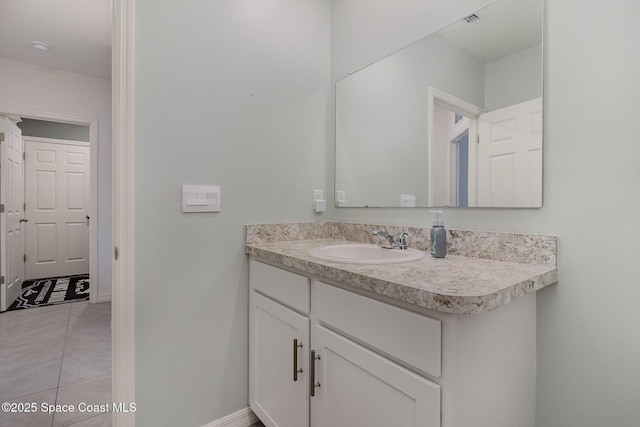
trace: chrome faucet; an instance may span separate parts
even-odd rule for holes
[[[407,238],[410,234],[403,231],[393,236],[387,233],[386,230],[375,230],[371,233],[378,238],[377,245],[382,248],[389,249],[401,249],[403,250],[408,248],[406,236]]]

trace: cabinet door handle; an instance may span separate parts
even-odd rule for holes
[[[302,373],[304,371],[300,368],[298,368],[298,348],[302,348],[303,346],[302,344],[298,344],[298,340],[297,339],[293,339],[293,381],[297,381],[298,379],[298,373]]]
[[[317,356],[315,350],[311,350],[310,355],[310,396],[313,397],[315,396],[315,388],[321,386],[320,382],[316,382],[315,377],[315,361],[322,359],[318,354]]]

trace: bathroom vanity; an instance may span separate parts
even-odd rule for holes
[[[450,254],[444,260],[427,257],[413,263],[382,265],[358,265],[321,261],[308,254],[314,248],[348,242],[368,242],[371,226],[355,224],[248,225],[246,250],[249,255],[250,311],[250,407],[266,426],[295,427],[379,426],[470,427],[535,426],[536,338],[536,291],[557,281],[556,237],[449,231]],[[409,229],[415,248],[426,250],[428,229]]]

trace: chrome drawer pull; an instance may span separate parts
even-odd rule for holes
[[[320,355],[315,356],[317,355],[316,354],[315,350],[311,350],[310,355],[310,396],[314,397],[315,395],[315,388],[321,386],[320,382],[316,382],[315,379],[315,361],[321,359]]]
[[[297,339],[293,339],[293,381],[297,381],[298,379],[298,373],[302,373],[304,371],[300,368],[298,368],[298,348],[302,348],[303,346],[302,344],[298,344],[298,340]]]

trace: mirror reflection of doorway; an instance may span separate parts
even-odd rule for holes
[[[537,207],[542,205],[542,98],[537,98],[487,112],[462,100],[432,88],[430,92],[430,123],[431,131],[429,139],[429,188],[430,206],[470,207],[477,206],[508,207]]]
[[[436,103],[434,109],[433,135],[430,144],[430,154],[435,158],[446,159],[439,164],[431,162],[432,170],[431,178],[434,182],[432,202],[434,206],[467,207],[476,205],[476,145],[469,142],[477,140],[477,116],[465,112],[450,104]]]
[[[460,135],[450,142],[452,151],[451,156],[452,165],[451,166],[451,198],[454,206],[461,207],[465,207],[469,206],[469,143],[469,133],[467,129]]]

